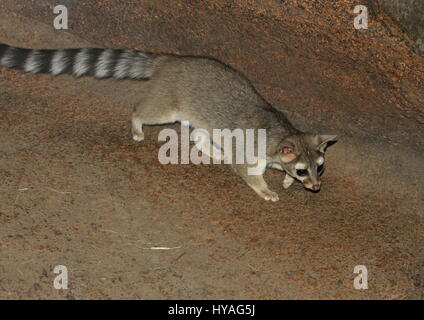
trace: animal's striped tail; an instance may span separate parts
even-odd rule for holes
[[[51,73],[55,75],[68,73],[78,77],[87,75],[99,78],[136,79],[149,79],[153,74],[155,54],[133,50],[122,50],[91,48],[49,50],[37,50],[14,47],[4,44],[0,44],[0,66],[18,69],[34,73]]]

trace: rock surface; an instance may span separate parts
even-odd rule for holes
[[[93,46],[136,49],[170,53],[212,56],[243,72],[263,96],[275,106],[285,111],[299,128],[341,134],[340,142],[329,149],[322,191],[317,194],[308,193],[298,184],[285,191],[282,187],[283,176],[277,172],[268,172],[266,179],[280,197],[280,202],[268,203],[260,199],[225,166],[161,166],[157,159],[159,127],[146,129],[146,141],[140,145],[132,141],[128,122],[131,111],[114,103],[113,88],[92,79],[27,74],[2,68],[0,74],[0,298],[46,298],[67,299],[106,298],[289,299],[302,298],[321,299],[424,298],[423,208],[424,168],[423,143],[424,59],[415,53],[410,42],[387,15],[378,12],[370,21],[368,30],[356,30],[353,25],[355,1],[278,1],[270,0],[156,1],[61,0],[69,9],[70,30],[59,31],[52,28],[54,0],[3,0],[0,4],[0,42],[27,47],[54,48]],[[52,290],[54,265],[67,265],[70,273],[70,289],[65,291]],[[361,292],[353,288],[353,270],[356,265],[367,265],[370,276],[369,289]],[[156,246],[174,248],[170,250],[150,250]]]
[[[422,55],[424,55],[424,2],[420,0],[377,0],[382,9],[390,14],[400,25],[406,32],[412,36],[416,43],[416,50]]]

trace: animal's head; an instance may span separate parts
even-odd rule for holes
[[[320,178],[325,168],[325,152],[328,146],[337,140],[337,135],[322,135],[307,133],[302,133],[297,135],[293,135],[286,138],[278,145],[277,157],[283,169],[292,177],[302,182],[305,187],[313,191],[319,191],[321,183]]]

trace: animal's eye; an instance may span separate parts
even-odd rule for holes
[[[319,173],[323,171],[324,167],[324,165],[322,164],[317,167],[317,172]]]
[[[296,174],[299,176],[306,176],[308,173],[309,172],[305,169],[298,169],[297,171],[296,169]]]

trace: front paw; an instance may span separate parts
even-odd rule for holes
[[[290,187],[293,183],[295,179],[289,175],[287,173],[283,181],[283,188],[286,189]]]
[[[267,201],[272,200],[270,201],[275,202],[279,200],[278,194],[277,193],[270,190],[264,190],[266,191],[261,191],[259,194],[263,199]]]

